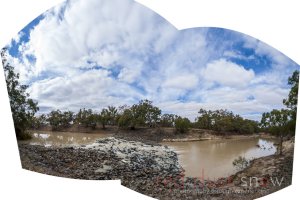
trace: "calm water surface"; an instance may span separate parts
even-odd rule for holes
[[[213,180],[221,177],[225,177],[233,174],[237,171],[232,164],[233,161],[240,156],[250,159],[271,155],[276,152],[276,148],[274,145],[275,140],[267,139],[252,138],[250,139],[238,139],[216,140],[199,141],[189,142],[164,142],[163,144],[168,146],[175,150],[179,157],[179,161],[180,163],[186,171],[185,173],[187,177],[188,176],[195,177]],[[256,146],[259,145],[260,147]]]
[[[34,132],[33,134],[33,138],[27,142],[30,143],[28,144],[34,145],[53,146],[59,146],[78,145],[83,145],[91,143],[100,138],[103,138],[111,136],[111,134],[103,133],[89,133],[69,132],[60,132],[42,131],[40,132]]]

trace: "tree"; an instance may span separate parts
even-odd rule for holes
[[[74,120],[74,113],[71,111],[65,111],[64,113],[63,111],[61,118],[62,122],[62,126],[65,128],[70,127],[71,123],[72,124]]]
[[[125,106],[119,110],[121,111],[118,121],[118,125],[123,128],[128,128],[135,129],[137,125],[138,126],[141,126],[156,127],[158,123],[160,118],[161,110],[157,107],[153,106],[151,101],[147,100],[142,100],[137,104],[135,104],[130,107],[126,106]]]
[[[103,108],[99,116],[98,115],[98,119],[102,125],[103,129],[105,129],[105,127],[107,124],[112,125],[116,125],[118,115],[118,111],[116,107],[112,106],[108,106],[107,108]]]
[[[150,101],[146,99],[147,100],[141,100],[138,104],[134,104],[131,108],[133,115],[134,121],[135,119],[135,124],[143,126],[154,127],[156,127],[157,123],[159,122],[159,118],[161,113],[161,111],[159,108],[152,105],[152,101]]]
[[[196,126],[199,128],[213,130],[221,132],[231,132],[243,134],[249,134],[260,131],[259,130],[258,125],[258,122],[251,120],[245,119],[238,115],[233,114],[233,112],[226,110],[221,109],[219,110],[210,110],[200,109],[198,113],[201,115],[196,119]]]
[[[214,122],[213,115],[213,111],[209,110],[208,111],[206,110],[201,108],[198,113],[201,115],[195,120],[197,120],[197,124],[199,128],[204,129],[212,129],[213,123]]]
[[[274,134],[280,138],[280,145],[279,143],[280,150],[280,154],[282,154],[282,149],[283,137],[286,135],[291,134],[291,135],[295,133],[296,120],[297,106],[298,86],[299,82],[299,70],[298,72],[297,70],[293,72],[292,76],[288,78],[288,84],[292,86],[288,96],[288,98],[283,100],[283,104],[287,106],[287,109],[275,110],[277,109],[275,109],[270,112],[263,113],[260,125],[261,125],[261,127],[270,132]]]
[[[57,111],[52,111],[48,114],[47,119],[52,128],[52,130],[59,130],[61,127],[62,122],[61,121],[61,116],[62,114],[60,110],[55,110]]]
[[[80,109],[78,113],[76,115],[75,119],[75,123],[76,123],[83,126],[87,128],[90,127],[93,129],[97,128],[96,127],[97,122],[97,118],[96,113],[95,115],[91,109],[86,110],[85,108],[82,109]]]
[[[32,128],[34,129],[38,129],[44,126],[46,126],[47,122],[47,118],[45,114],[43,114],[41,115],[36,117],[34,116],[32,120],[31,127]]]
[[[17,138],[22,139],[27,130],[31,127],[31,123],[35,114],[39,110],[38,103],[29,98],[29,94],[25,92],[29,85],[24,85],[20,84],[19,79],[19,74],[14,72],[14,67],[7,62],[7,58],[6,49],[2,49],[1,53],[2,61],[3,66],[5,75],[8,94],[10,102],[11,110],[14,123],[15,130]]]
[[[284,109],[278,110],[275,109],[268,113],[263,113],[262,116],[261,122],[261,126],[266,129],[270,132],[274,134],[280,138],[279,148],[280,150],[280,156],[282,153],[282,148],[283,138],[290,130],[290,126],[291,120],[289,110]]]
[[[283,104],[289,109],[290,109],[290,115],[292,122],[290,123],[291,127],[290,127],[295,133],[297,109],[298,95],[299,76],[299,71],[297,70],[293,72],[292,76],[288,78],[288,83],[291,87],[288,97],[288,98],[283,100]]]
[[[134,119],[132,110],[129,108],[124,108],[120,114],[118,118],[118,126],[121,128],[126,128],[135,129],[136,124],[136,120]]]
[[[116,125],[117,118],[118,112],[117,108],[113,106],[108,106],[107,111],[108,109],[109,120],[109,124],[112,125]]]
[[[70,111],[61,112],[59,109],[55,111],[51,111],[48,115],[47,119],[52,128],[52,130],[56,131],[61,130],[61,129],[70,127],[70,126],[74,119],[74,113]]]
[[[177,117],[179,118],[175,119],[175,126],[176,132],[180,133],[184,133],[188,132],[189,129],[191,124],[189,119],[187,118]]]
[[[103,129],[105,129],[105,125],[110,121],[112,117],[111,118],[111,114],[109,110],[104,108],[104,110],[103,108],[99,116],[99,120],[102,125]]]
[[[173,114],[163,114],[160,119],[160,126],[165,127],[174,127],[175,125],[175,119],[179,116],[177,116]]]

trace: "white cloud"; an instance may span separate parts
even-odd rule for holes
[[[249,85],[250,81],[254,79],[255,75],[254,71],[252,69],[248,70],[244,68],[244,67],[231,62],[224,59],[221,59],[208,63],[205,69],[203,70],[202,75],[204,79],[210,82],[214,82],[220,84],[224,86],[239,87],[244,87],[248,85]]]
[[[226,50],[225,52],[224,50],[223,56],[225,56],[227,58],[233,58],[243,60],[252,60],[256,58],[252,55],[248,56],[243,55],[241,52],[230,50]]]
[[[34,99],[38,100],[43,112],[58,108],[76,111],[80,108],[86,107],[98,110],[105,106],[137,103],[141,99],[148,98],[165,111],[185,116],[193,120],[200,108],[213,109],[225,108],[248,117],[257,119],[258,113],[282,106],[281,100],[287,95],[286,79],[291,71],[278,66],[287,66],[291,62],[277,51],[250,37],[243,38],[244,47],[253,49],[257,55],[247,55],[240,51],[232,48],[234,41],[223,41],[223,37],[216,40],[210,36],[209,29],[193,29],[178,31],[170,24],[150,10],[130,0],[70,0],[45,13],[43,19],[31,29],[28,42],[24,42],[19,46],[20,58],[9,57],[10,61],[20,74],[21,82],[30,84],[29,92]],[[259,55],[266,55],[272,62],[271,69],[258,73],[225,59],[235,58],[245,60],[254,59]]]
[[[294,65],[289,58],[277,50],[268,45],[263,42],[251,37],[245,35],[243,38],[244,43],[244,47],[247,48],[254,49],[256,55],[265,56],[269,57],[273,62],[271,67],[275,68],[283,68],[286,66],[290,65]]]
[[[24,32],[21,31],[16,35],[17,36],[12,39],[14,41],[12,42],[19,43],[21,38],[22,37],[24,36]]]
[[[156,14],[140,5],[131,1],[111,0],[112,1],[100,0],[93,0],[85,1],[73,0],[75,1],[68,1],[67,7],[63,4],[54,11],[50,11],[45,14],[45,18],[30,32],[30,40],[23,50],[23,54],[31,54],[35,56],[37,73],[50,70],[60,71],[71,70],[88,66],[87,61],[100,65],[104,67],[109,67],[115,63],[122,64],[147,55],[151,51],[158,53],[163,50],[168,41],[176,31],[171,25],[165,22],[157,26],[157,22],[161,20]],[[65,17],[61,18],[62,14]]]
[[[168,79],[163,83],[163,87],[178,89],[182,89],[186,90],[195,88],[197,86],[198,82],[198,77],[192,74],[187,74],[189,75],[182,75]]]
[[[137,63],[136,65],[132,66],[133,65],[126,67],[124,67],[120,72],[118,76],[119,80],[129,83],[129,84],[134,82],[141,76],[142,66],[142,65]]]
[[[74,77],[57,77],[52,79],[48,79],[35,82],[29,89],[32,98],[39,100],[39,106],[44,107],[51,107],[51,109],[67,109],[76,111],[80,108],[86,107],[98,110],[109,105],[118,105],[135,103],[135,99],[142,99],[143,97],[135,90],[126,84],[115,82],[110,76],[109,72],[105,70],[91,70]]]

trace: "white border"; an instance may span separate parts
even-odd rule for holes
[[[136,0],[152,9],[167,19],[175,26],[179,29],[194,27],[222,27],[227,28],[245,33],[261,40],[281,51],[295,61],[300,64],[300,28],[299,24],[300,14],[299,9],[300,7],[299,0],[226,0],[209,0],[205,1],[193,0]],[[120,186],[120,181],[93,181],[73,180],[43,175],[27,171],[21,169],[9,106],[5,82],[3,74],[2,67],[0,67],[0,120],[1,124],[0,151],[1,164],[0,173],[2,187],[0,194],[0,199],[15,199],[19,198],[28,199],[83,199],[95,198],[104,199],[152,199]],[[41,13],[63,0],[2,0],[0,4],[0,47],[3,47],[20,30]],[[299,186],[299,149],[296,147],[294,166],[293,185],[285,189],[260,199],[296,199],[298,192],[296,188]],[[299,131],[297,131],[296,144],[299,142]]]

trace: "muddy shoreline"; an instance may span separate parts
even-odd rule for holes
[[[148,143],[111,137],[110,138],[100,139],[90,145],[83,145],[79,146],[58,148],[59,147],[46,147],[35,145],[19,144],[20,155],[23,168],[29,170],[51,175],[70,178],[96,180],[108,180],[121,179],[122,185],[134,190],[155,198],[164,199],[194,199],[198,198],[231,199],[251,199],[260,197],[285,187],[291,184],[293,153],[293,142],[289,141],[285,142],[283,156],[274,155],[256,159],[252,161],[250,166],[244,170],[232,176],[220,179],[216,181],[202,180],[184,176],[184,171],[178,163],[178,158],[176,153],[172,151],[167,147],[153,142]],[[269,187],[243,187],[241,181],[243,177],[258,177],[259,181],[264,181],[265,179],[270,182],[270,177],[279,176],[285,177],[283,183],[279,186],[266,185]]]

